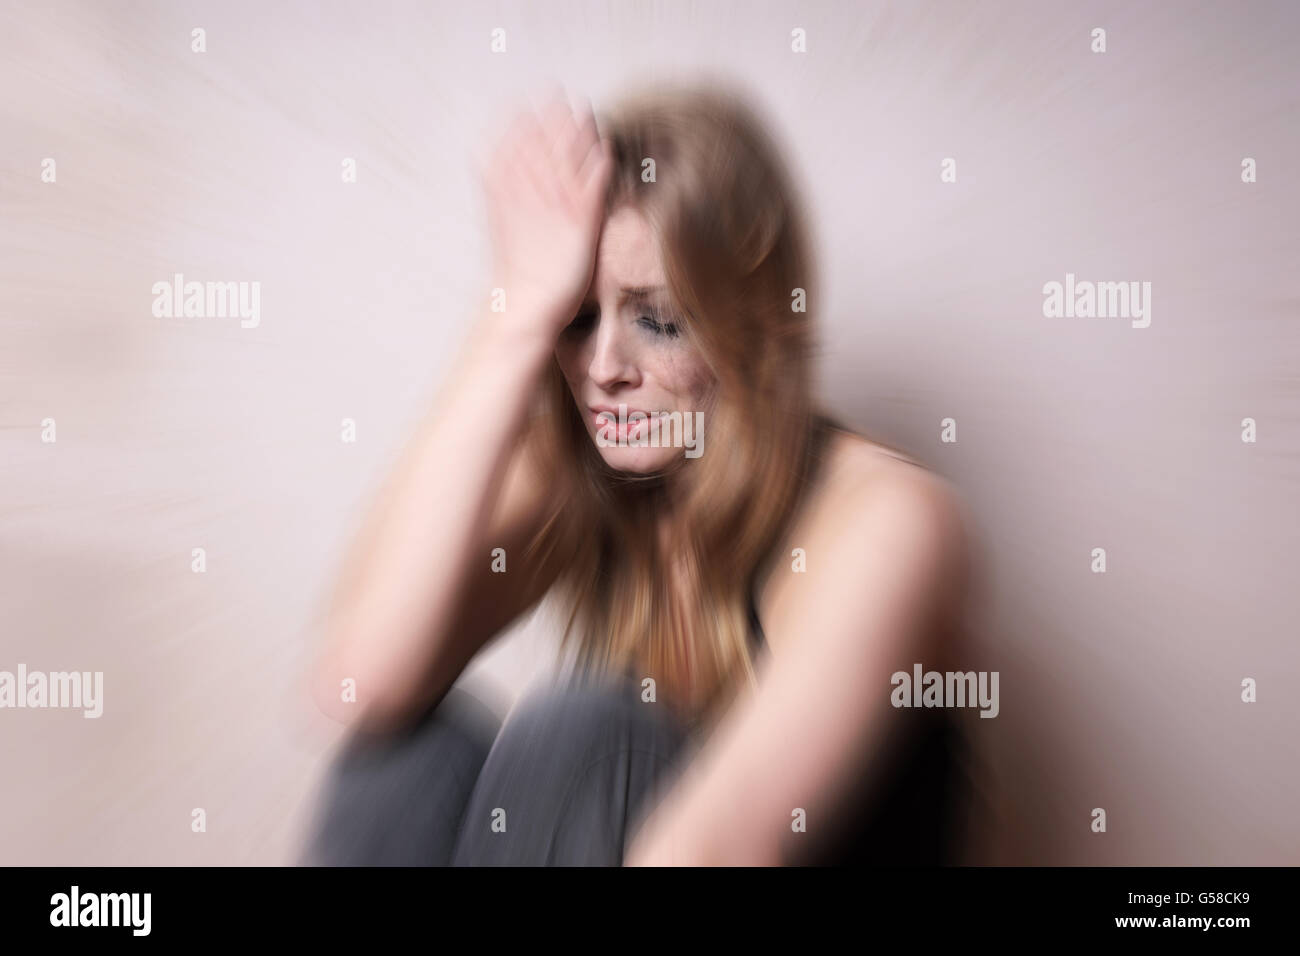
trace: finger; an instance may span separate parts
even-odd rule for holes
[[[542,125],[545,133],[549,139],[553,139],[566,124],[572,121],[573,114],[566,95],[560,90],[555,90],[546,100],[540,112]]]
[[[581,129],[576,122],[570,122],[553,145],[552,158],[565,183],[571,184],[575,182],[583,159],[589,146],[583,145],[584,136]]]
[[[579,165],[583,154],[578,152],[576,144],[581,134],[581,130],[571,108],[566,102],[550,116],[552,126],[548,129],[552,137],[550,143],[550,155],[558,170],[566,180],[575,174]]]
[[[574,115],[574,133],[568,144],[568,154],[566,159],[570,167],[576,174],[579,170],[593,143],[599,139],[594,116],[589,104],[584,102]]]
[[[489,156],[486,161],[485,170],[487,177],[504,186],[510,171],[518,156],[524,148],[524,138],[528,128],[529,113],[522,109],[516,109],[511,115],[502,132],[496,137]]]
[[[549,156],[556,138],[571,113],[567,98],[558,84],[550,83],[545,93],[536,102],[535,113],[543,144]]]
[[[572,106],[566,98],[554,100],[548,109],[547,120],[549,124],[547,132],[551,134],[550,152],[558,190],[562,197],[568,197],[571,191],[579,184],[576,177],[588,147],[584,130]]]
[[[530,115],[525,123],[524,132],[517,150],[512,174],[516,177],[520,186],[530,188],[539,199],[546,203],[558,202],[560,197],[549,148],[543,128],[537,117]]]
[[[592,199],[600,197],[608,187],[614,166],[613,147],[609,140],[599,138],[591,147],[579,171],[579,182],[587,198]]]

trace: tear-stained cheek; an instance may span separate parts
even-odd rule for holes
[[[695,350],[673,342],[669,347],[659,349],[651,366],[658,382],[677,399],[679,405],[691,401],[707,380],[707,369]]]
[[[709,399],[716,385],[712,371],[699,355],[692,357],[679,368],[682,384],[680,394],[691,411],[701,410]]]

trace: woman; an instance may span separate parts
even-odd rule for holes
[[[940,660],[956,618],[966,567],[961,511],[949,486],[914,462],[836,426],[815,409],[811,387],[813,275],[793,188],[760,124],[734,96],[682,88],[629,101],[598,130],[593,116],[557,97],[539,116],[519,116],[484,175],[494,253],[493,296],[437,406],[424,422],[344,566],[316,683],[319,706],[356,729],[331,785],[312,859],[323,862],[771,864],[848,859],[855,839],[882,855],[881,834],[907,835],[894,862],[914,862],[920,838],[937,854],[938,808],[907,829],[899,807],[925,807],[947,786],[948,736],[927,714],[890,708],[891,673]],[[550,592],[570,611],[564,641],[582,681],[520,707],[499,735],[490,715],[450,688],[474,654]]]

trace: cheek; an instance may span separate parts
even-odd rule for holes
[[[711,370],[701,357],[695,352],[675,357],[664,365],[662,381],[667,389],[675,396],[680,409],[693,411],[702,409],[713,386],[714,380]]]

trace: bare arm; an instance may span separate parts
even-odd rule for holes
[[[532,484],[541,484],[521,449],[513,450],[510,440],[520,434],[530,387],[549,356],[542,342],[510,341],[487,320],[479,325],[453,381],[421,424],[346,557],[325,626],[326,646],[316,671],[315,698],[324,712],[348,724],[356,720],[373,729],[387,729],[446,691],[481,646],[541,596],[525,594],[517,585],[523,574],[491,574],[490,550],[502,546],[520,572],[522,545],[538,523],[542,501]],[[342,690],[345,679],[355,681],[356,703],[344,701]],[[507,493],[503,479],[508,464],[513,477]],[[490,594],[495,601],[473,601],[474,595]]]
[[[893,477],[837,498],[825,512],[837,519],[811,530],[807,551],[817,557],[817,570],[796,576],[797,586],[768,628],[774,655],[758,691],[735,706],[666,801],[650,816],[629,849],[626,865],[778,865],[801,858],[801,836],[790,828],[795,807],[805,809],[809,828],[832,826],[841,815],[858,812],[843,800],[851,782],[878,757],[891,690],[890,673],[925,659],[930,625],[960,597],[966,556],[963,522],[956,500],[942,480]]]
[[[345,560],[325,626],[325,647],[313,674],[313,692],[319,707],[334,718],[378,731],[393,728],[445,693],[481,645],[539,599],[555,569],[538,569],[539,575],[491,573],[491,549],[506,548],[508,570],[521,569],[522,549],[540,521],[547,485],[519,445],[537,380],[551,358],[557,334],[571,318],[591,279],[609,169],[608,151],[598,139],[591,115],[577,116],[556,101],[539,122],[529,115],[519,117],[485,175],[497,270],[506,294],[505,311],[481,316],[456,371],[423,421]],[[343,700],[343,681],[355,681],[356,703]]]

